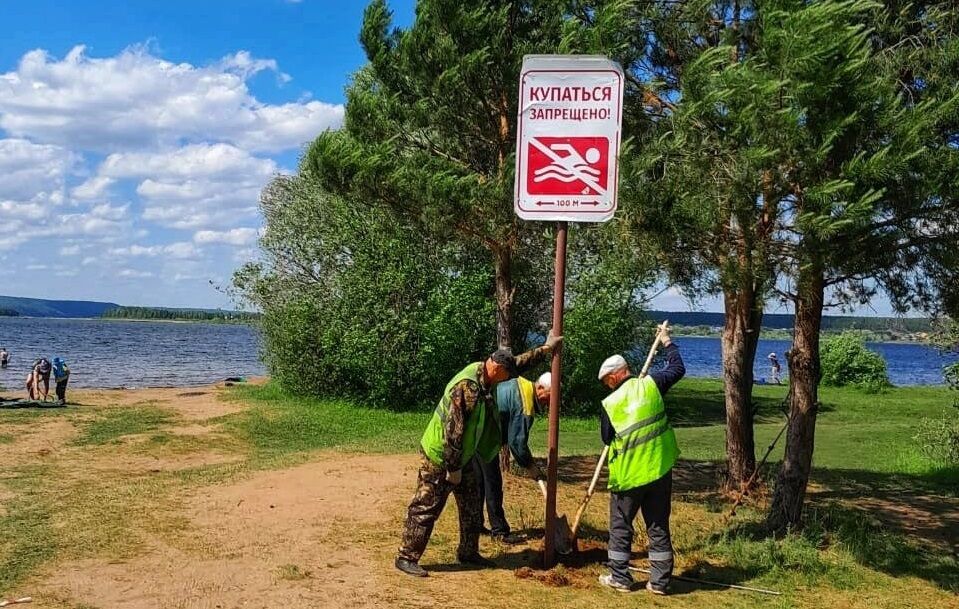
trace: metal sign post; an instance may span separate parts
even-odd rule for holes
[[[618,64],[602,56],[531,55],[525,57],[520,75],[514,211],[523,220],[556,221],[555,277],[552,329],[559,336],[563,331],[568,222],[603,222],[612,218],[617,207],[618,157],[621,139],[623,72]],[[549,568],[556,564],[556,507],[562,346],[552,354],[552,380],[548,426],[548,452],[545,525],[544,566]]]
[[[546,507],[544,553],[544,565],[548,568],[555,564],[556,548],[556,498],[558,470],[558,453],[559,419],[562,371],[562,344],[552,352],[550,402],[548,420],[548,446]],[[562,335],[563,323],[568,227],[567,222],[561,221],[556,224],[556,243],[554,273],[554,294],[552,327],[556,335]]]

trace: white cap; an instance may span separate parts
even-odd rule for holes
[[[775,358],[777,357],[775,352],[773,352],[768,355],[768,358]]]
[[[598,379],[601,380],[606,376],[611,373],[622,369],[628,367],[628,363],[623,356],[618,354],[609,357],[602,363],[598,375]]]
[[[541,375],[537,380],[535,384],[538,386],[542,386],[544,389],[549,390],[551,389],[551,372],[546,372]]]

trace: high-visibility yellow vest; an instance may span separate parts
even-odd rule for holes
[[[497,456],[500,445],[500,433],[495,412],[487,413],[488,406],[485,399],[481,397],[466,422],[463,440],[463,450],[461,462],[457,467],[462,467],[469,463],[473,456],[478,454],[487,463]],[[451,404],[451,393],[454,387],[463,380],[471,381],[479,385],[479,377],[481,373],[482,361],[469,365],[452,378],[447,385],[421,440],[421,445],[428,458],[437,466],[448,466],[443,462],[446,424]]]
[[[602,402],[604,408],[616,433],[608,454],[609,489],[616,492],[629,490],[655,481],[671,470],[680,453],[673,430],[667,420],[662,396],[651,377],[630,378]]]

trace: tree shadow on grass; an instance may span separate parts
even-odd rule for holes
[[[944,590],[959,593],[959,501],[955,497],[955,483],[959,474],[955,467],[926,475],[885,474],[850,470],[815,470],[804,515],[804,528],[774,542],[761,522],[744,523],[710,537],[700,548],[710,552],[730,552],[752,576],[783,568],[798,568],[811,575],[827,577],[834,575],[828,565],[821,561],[819,550],[834,548],[849,554],[859,565],[896,577],[914,577],[926,580]],[[946,490],[943,484],[953,484],[950,494],[933,494],[929,491]]]
[[[674,493],[712,493],[717,491],[723,479],[724,464],[720,462],[686,460],[680,458],[673,470],[673,485]],[[565,456],[560,459],[558,465],[558,479],[561,483],[582,486],[584,492],[594,473],[599,455],[579,455],[577,456]],[[607,487],[608,480],[607,468],[603,467],[597,483],[597,494]]]
[[[725,425],[726,416],[723,386],[718,384],[714,389],[698,389],[688,388],[668,394],[665,399],[669,420],[674,427],[698,427],[712,425]],[[783,398],[753,395],[753,404],[756,423],[774,423],[782,419],[782,408]]]

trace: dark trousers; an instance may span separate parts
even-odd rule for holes
[[[65,402],[65,394],[68,381],[65,379],[56,383],[55,391],[58,400]]]
[[[610,493],[610,513],[608,557],[614,579],[622,583],[631,584],[633,580],[628,568],[634,532],[633,522],[638,512],[642,512],[648,538],[648,554],[651,572],[649,580],[653,587],[662,590],[668,586],[673,571],[673,553],[669,523],[671,505],[672,471],[655,481],[627,491]]]
[[[478,554],[480,533],[482,526],[482,510],[481,501],[478,496],[474,470],[468,465],[462,469],[462,479],[458,485],[453,485],[446,480],[446,470],[432,463],[425,455],[421,455],[421,463],[418,473],[417,489],[409,506],[398,556],[407,560],[418,562],[426,548],[436,522],[443,510],[450,494],[454,495],[457,504],[459,519],[460,537],[457,555],[460,559]]]
[[[506,519],[503,506],[504,501],[503,492],[503,484],[499,458],[495,458],[489,462],[484,462],[480,457],[474,457],[472,463],[481,505],[485,501],[491,533],[495,535],[509,535],[510,527]]]

